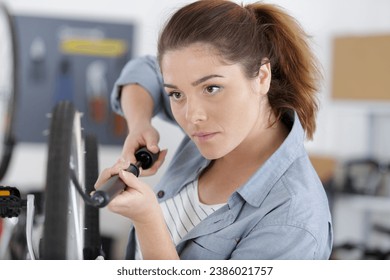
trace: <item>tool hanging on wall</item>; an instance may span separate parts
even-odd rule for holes
[[[46,44],[42,37],[36,36],[38,37],[34,38],[30,46],[29,52],[30,62],[30,67],[29,71],[31,80],[35,82],[39,82],[43,81],[46,77],[47,73],[46,72],[46,52]]]
[[[58,68],[58,70],[55,82],[54,103],[55,104],[56,104],[61,101],[73,101],[74,95],[73,97],[73,92],[74,88],[73,87],[72,66],[70,61],[68,57],[63,57],[60,61]]]
[[[108,94],[107,77],[106,79],[107,67],[102,60],[96,60],[89,64],[86,70],[86,89],[88,104],[88,109],[89,115],[94,122],[98,123],[102,123],[107,120],[108,110],[108,102],[107,98]]]

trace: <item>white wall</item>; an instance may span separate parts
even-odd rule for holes
[[[306,31],[312,35],[313,46],[323,66],[325,79],[321,93],[321,109],[318,121],[318,129],[313,142],[307,144],[309,151],[313,153],[331,155],[341,158],[360,156],[368,153],[368,133],[370,129],[366,112],[372,109],[381,111],[388,117],[390,113],[390,104],[364,104],[335,102],[330,99],[332,58],[332,40],[334,36],[352,34],[390,33],[390,0],[320,0],[316,1],[306,0],[271,0],[266,2],[278,4],[286,9],[300,21]],[[137,23],[135,55],[155,54],[157,36],[161,26],[169,15],[174,9],[192,1],[176,0],[165,1],[157,0],[130,1],[124,0],[9,0],[4,0],[14,14],[32,14],[89,19],[95,19],[119,22],[133,22]],[[22,187],[26,185],[43,186],[46,166],[46,147],[39,145],[35,145],[19,143],[16,148],[11,167],[5,179],[6,183]],[[103,231],[115,233],[121,237],[123,246],[128,225],[124,219],[103,211]],[[181,131],[157,120],[156,124],[161,130],[161,146],[169,148],[171,157],[181,135]],[[120,149],[112,147],[100,147],[100,164],[102,168],[110,165],[116,160],[120,153]],[[380,154],[388,159],[390,155],[390,149],[380,140],[377,145],[376,153]],[[375,141],[381,138],[389,139],[390,131],[379,127],[381,134]],[[146,179],[151,185],[158,179],[163,170],[156,177]],[[107,222],[112,220],[117,228],[113,229],[112,224]],[[253,1],[241,1],[245,3]]]

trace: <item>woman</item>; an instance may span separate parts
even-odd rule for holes
[[[312,138],[315,129],[316,101],[318,70],[304,33],[297,22],[278,7],[261,3],[251,4],[244,7],[229,1],[197,1],[178,10],[167,23],[160,36],[158,46],[158,58],[146,57],[129,62],[118,80],[113,93],[113,106],[126,118],[129,131],[123,150],[123,158],[113,167],[103,171],[97,183],[97,187],[116,172],[129,187],[109,204],[111,210],[130,219],[133,223],[126,258],[149,259],[328,259],[332,245],[332,226],[327,199],[321,183],[311,164],[303,145],[304,137]],[[149,122],[155,114],[164,115],[167,119],[176,121],[186,134],[166,172],[154,191],[147,185],[123,170],[133,159],[134,150],[146,145],[153,152],[158,152],[158,132]],[[160,156],[150,174],[155,172],[163,162],[166,151],[161,151]]]

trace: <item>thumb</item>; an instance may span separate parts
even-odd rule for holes
[[[146,144],[147,149],[153,153],[155,153],[159,152],[158,141],[159,143],[159,134],[154,131],[148,131],[148,132],[144,134],[144,137]]]
[[[119,176],[128,187],[142,193],[143,188],[141,183],[135,175],[131,173],[124,170],[122,170],[119,172]]]

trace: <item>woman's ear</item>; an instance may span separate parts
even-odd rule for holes
[[[263,59],[260,67],[258,76],[260,83],[260,92],[262,95],[266,95],[268,92],[270,87],[271,79],[271,67],[270,63],[268,59]]]

